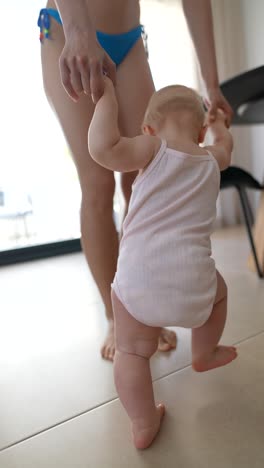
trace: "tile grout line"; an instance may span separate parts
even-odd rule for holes
[[[4,447],[0,449],[0,453],[10,449],[27,441],[37,436],[45,433],[62,425],[86,414],[94,410],[104,406],[108,404],[118,400],[118,396],[114,398],[109,400],[95,406],[89,409],[79,413],[71,417],[61,421],[51,426],[30,435],[26,437]],[[153,380],[153,382],[157,382],[165,378],[182,371],[186,369],[192,365],[190,364],[182,367],[158,378]],[[244,339],[238,341],[233,344],[238,345],[253,339],[262,334],[264,334],[264,330],[260,331]]]
[[[10,449],[27,441],[35,437],[51,430],[69,422],[88,413],[101,407],[103,407],[112,402],[118,400],[118,397],[114,397],[114,398],[97,405],[89,409],[82,412],[76,414],[51,426],[47,427],[32,434],[19,440],[8,445],[0,449],[0,453]]]
[[[258,336],[262,334],[264,334],[264,329],[244,339],[242,339],[235,343],[233,343],[238,345],[248,341],[252,339],[257,337]]]
[[[169,373],[157,378],[153,380],[153,382],[157,382],[165,378],[190,367],[191,367],[191,363],[170,372]],[[252,339],[262,334],[264,334],[264,330],[262,330],[244,339],[242,339],[232,344],[235,345],[239,345]]]

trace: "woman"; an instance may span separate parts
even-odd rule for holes
[[[87,261],[103,300],[109,325],[108,332],[101,351],[104,358],[114,360],[114,338],[113,315],[111,300],[111,283],[115,274],[118,252],[118,238],[113,219],[113,199],[115,187],[114,174],[98,165],[93,161],[88,152],[87,141],[87,133],[94,109],[94,105],[103,93],[103,73],[107,73],[115,84],[119,108],[120,132],[125,136],[134,136],[140,133],[140,127],[147,104],[154,90],[154,86],[141,34],[139,0],[53,0],[49,0],[47,6],[40,14],[39,23],[43,45],[41,49],[44,85],[47,96],[59,120],[72,153],[76,166],[82,191],[81,220],[82,245]],[[217,107],[222,108],[226,115],[226,122],[229,127],[232,111],[220,91],[216,64],[210,0],[182,0],[184,11],[196,49],[208,96],[210,117],[214,119]],[[159,344],[159,350],[166,351],[176,346],[176,337],[174,332],[162,328]],[[128,204],[135,173],[126,173],[122,175],[121,185],[126,204]],[[45,40],[45,36],[51,37],[52,41]]]

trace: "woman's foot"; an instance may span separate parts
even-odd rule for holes
[[[108,323],[108,330],[103,345],[101,349],[101,356],[105,359],[111,361],[113,361],[115,352],[114,335],[114,324],[113,320],[109,320]]]
[[[149,447],[157,435],[160,429],[162,420],[165,412],[165,406],[162,404],[158,404],[156,408],[157,411],[156,420],[152,426],[146,428],[142,428],[142,423],[140,424],[140,428],[138,424],[133,424],[132,427],[133,438],[135,447],[139,449],[145,449]]]
[[[162,327],[161,332],[159,337],[158,346],[158,351],[160,351],[165,352],[176,348],[177,342],[177,337],[175,332],[171,330]]]
[[[108,329],[106,337],[101,349],[101,355],[105,360],[113,361],[115,352],[114,337],[114,324],[113,320],[108,320]],[[158,350],[165,352],[176,348],[177,342],[176,332],[167,329],[162,327],[160,335],[158,346]]]
[[[200,372],[206,371],[223,366],[229,363],[234,360],[237,356],[237,352],[235,346],[217,346],[213,353],[205,358],[201,358],[193,361],[192,366],[195,371]]]

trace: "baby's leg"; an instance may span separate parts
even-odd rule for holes
[[[116,295],[112,290],[112,299],[115,323],[115,339],[116,348],[114,360],[114,373],[116,388],[120,399],[131,421],[133,437],[135,446],[142,449],[147,448],[152,442],[159,430],[165,407],[161,404],[155,405],[150,367],[149,359],[157,349],[160,328],[149,327],[135,320],[127,311]]]
[[[198,328],[192,329],[192,365],[194,369],[199,372],[205,371],[222,366],[226,365],[237,357],[236,349],[232,346],[219,346],[218,344],[223,332],[225,324],[227,312],[227,288],[225,282],[219,272],[217,272],[217,290],[215,302],[211,315],[205,324]]]

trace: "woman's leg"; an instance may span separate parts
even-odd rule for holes
[[[214,368],[226,365],[237,357],[236,348],[232,346],[220,346],[218,344],[223,332],[226,320],[227,310],[227,288],[224,280],[221,275],[217,272],[217,290],[215,302],[212,312],[206,323],[202,326],[192,330],[192,345],[193,367],[198,372],[210,370]]]
[[[116,89],[119,106],[119,124],[123,136],[133,137],[141,133],[141,126],[146,108],[149,100],[154,91],[154,86],[143,43],[144,42],[140,39],[131,50],[124,60],[117,69],[117,84]],[[159,351],[167,351],[176,347],[176,336],[174,332],[166,329],[161,329],[159,340]],[[136,173],[126,173],[122,175],[121,185],[126,203],[126,210],[128,204],[131,192],[131,186],[135,177]]]
[[[64,44],[64,36],[62,27],[52,20],[51,31],[52,41],[46,40],[41,47],[44,86],[48,98],[59,120],[72,153],[78,173],[82,192],[81,217],[82,246],[88,263],[105,305],[106,315],[109,321],[109,331],[102,349],[102,356],[107,359],[113,359],[114,351],[113,322],[113,316],[111,300],[111,283],[115,274],[118,251],[118,238],[113,219],[113,198],[115,187],[114,177],[112,173],[95,163],[88,153],[87,136],[88,127],[92,117],[94,107],[89,96],[81,96],[78,103],[74,103],[67,95],[61,83],[58,63],[60,54]]]
[[[134,443],[137,448],[147,448],[152,442],[159,430],[164,411],[164,406],[160,404],[156,406],[154,398],[153,388],[150,367],[150,357],[156,352],[158,345],[158,339],[160,332],[160,328],[149,327],[135,320],[127,311],[116,295],[113,290],[112,297],[115,321],[115,328],[116,348],[114,362],[114,374],[117,391],[120,399],[131,421]]]

